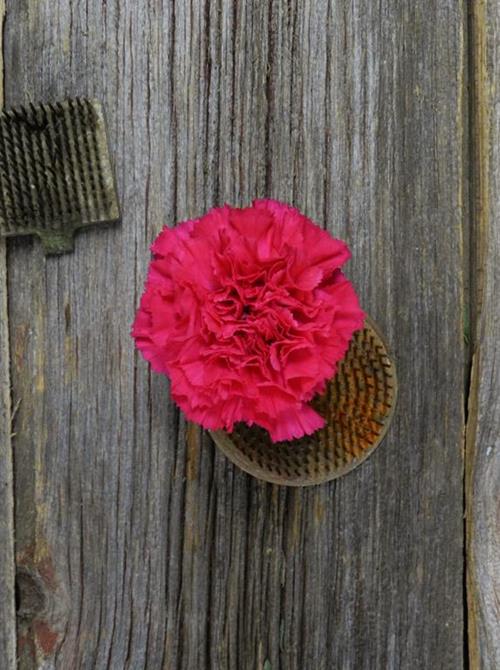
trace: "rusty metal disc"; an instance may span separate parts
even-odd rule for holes
[[[392,418],[396,402],[397,382],[395,365],[388,352],[386,344],[378,329],[371,319],[367,318],[363,329],[355,333],[345,357],[339,364],[337,374],[327,385],[326,392],[313,400],[312,405],[326,420],[326,426],[309,436],[290,441],[272,443],[267,431],[257,426],[250,427],[243,423],[237,424],[231,434],[221,430],[209,432],[219,448],[233,463],[258,479],[277,484],[291,486],[305,486],[319,484],[344,475],[359,465],[371,454],[384,438]]]

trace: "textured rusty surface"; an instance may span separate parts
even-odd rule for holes
[[[323,483],[348,473],[366,459],[380,443],[387,431],[396,405],[397,387],[396,368],[388,353],[387,346],[371,320],[367,320],[365,328],[355,334],[346,355],[339,365],[337,375],[329,382],[325,393],[312,401],[314,407],[326,420],[326,426],[312,435],[297,440],[273,444],[266,430],[239,424],[230,435],[223,431],[211,431],[211,436],[226,456],[245,471],[262,480],[277,484],[293,486],[304,486]]]

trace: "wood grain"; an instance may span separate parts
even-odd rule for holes
[[[477,317],[467,433],[467,470],[466,474],[469,637],[470,664],[471,670],[496,670],[500,665],[500,519],[499,515],[500,485],[500,319],[499,309],[500,273],[498,262],[500,255],[500,48],[498,40],[500,32],[500,8],[496,2],[482,1],[474,4],[472,20],[472,33],[474,76],[473,116],[474,164],[474,217],[475,229],[473,255],[474,296]]]
[[[15,585],[13,479],[11,429],[11,396],[7,287],[7,262],[5,241],[0,237],[0,604],[0,659],[5,670],[15,669],[16,649],[16,628],[14,591]],[[0,0],[0,107],[3,106],[3,65],[2,30],[5,8],[4,0]]]
[[[8,0],[6,32],[6,98],[9,105],[79,94],[99,97],[106,111],[123,214],[122,226],[79,234],[73,255],[45,259],[38,244],[23,239],[9,242],[8,284],[13,396],[20,403],[15,441],[17,559],[23,585],[18,649],[21,668],[174,669],[391,670],[463,667],[463,356],[464,84],[465,4],[454,0],[372,3],[337,0],[136,2],[132,0]],[[292,202],[351,245],[354,259],[348,268],[367,310],[381,326],[394,350],[400,384],[399,408],[387,440],[364,465],[340,481],[312,489],[287,490],[255,481],[229,464],[200,429],[187,424],[168,399],[168,383],[152,373],[134,352],[128,333],[145,277],[151,241],[162,227],[226,201],[238,205],[264,194]]]

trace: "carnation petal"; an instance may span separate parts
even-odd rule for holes
[[[276,417],[275,421],[271,424],[269,430],[272,441],[275,442],[296,439],[311,434],[325,425],[325,419],[308,405],[304,403],[299,408],[292,408]]]

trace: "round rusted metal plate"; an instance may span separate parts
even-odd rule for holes
[[[245,423],[237,424],[230,435],[223,430],[209,432],[219,448],[233,463],[258,479],[277,484],[291,486],[305,486],[318,484],[334,479],[347,473],[359,465],[371,454],[384,438],[392,418],[396,402],[397,382],[395,365],[389,354],[386,344],[378,329],[371,319],[367,318],[364,329],[355,333],[345,357],[339,364],[337,374],[328,384],[325,393],[312,401],[312,405],[326,420],[325,427],[306,437],[286,442],[272,443],[267,431],[256,426],[248,427]]]

